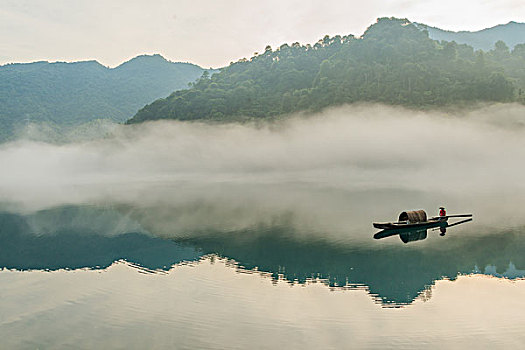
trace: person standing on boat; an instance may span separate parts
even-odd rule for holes
[[[441,223],[440,224],[440,236],[445,236],[447,223],[446,223],[445,219],[441,219],[444,221]],[[441,217],[445,217],[446,215],[446,211],[444,207],[439,207],[439,216]]]

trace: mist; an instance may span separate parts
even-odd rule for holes
[[[525,188],[522,176],[525,151],[525,107],[516,103],[481,107],[468,111],[418,111],[378,105],[348,106],[330,109],[315,115],[295,115],[276,122],[247,124],[213,124],[161,121],[129,126],[113,126],[101,133],[104,137],[61,144],[22,139],[0,146],[0,207],[8,211],[27,214],[68,205],[111,206],[153,234],[169,237],[189,236],[206,230],[227,231],[274,225],[288,225],[298,232],[343,240],[347,237],[360,237],[371,231],[371,222],[395,219],[401,210],[422,208],[435,216],[439,205],[445,205],[450,213],[472,212],[475,216],[474,227],[490,227],[498,223],[511,227],[525,224]]]

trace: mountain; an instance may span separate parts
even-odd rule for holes
[[[186,88],[188,84],[201,76],[204,71],[201,67],[188,63],[171,63],[159,55],[142,55],[134,58],[114,68],[108,68],[95,61],[89,61],[69,63],[59,62],[55,63],[39,62],[24,64],[11,64],[0,66],[0,141],[12,138],[14,133],[25,125],[32,122],[43,123],[58,127],[72,127],[98,119],[108,119],[119,123],[130,118],[140,107],[161,97],[165,97],[175,90]]]
[[[525,23],[518,23],[512,21],[506,24],[503,24],[477,31],[472,32],[466,31],[461,31],[457,32],[444,30],[422,24],[416,23],[417,26],[428,31],[430,38],[435,40],[454,41],[460,44],[466,44],[471,46],[476,50],[480,49],[486,51],[493,49],[496,42],[500,40],[504,42],[508,47],[513,48],[518,44],[525,43]]]
[[[454,105],[469,105],[480,102],[503,102],[523,100],[522,91],[525,87],[525,45],[517,45],[512,52],[502,43],[493,50],[486,52],[476,52],[469,45],[436,41],[429,38],[428,33],[406,19],[380,18],[359,39],[351,35],[330,37],[326,36],[314,45],[285,44],[274,50],[269,46],[259,55],[233,63],[212,76],[205,75],[188,89],[178,91],[141,109],[128,123],[133,123],[164,118],[183,120],[214,120],[225,121],[249,118],[266,118],[299,111],[316,111],[326,107],[347,103],[368,102],[407,106],[414,108],[431,108]]]

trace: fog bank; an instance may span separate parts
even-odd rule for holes
[[[477,223],[488,225],[504,220],[510,225],[525,225],[525,189],[522,175],[525,150],[525,106],[510,104],[489,106],[465,113],[420,112],[385,106],[359,106],[334,108],[311,117],[297,116],[278,122],[259,125],[242,124],[213,125],[170,121],[162,121],[130,126],[113,127],[109,136],[94,140],[60,145],[22,140],[0,146],[0,201],[4,209],[26,213],[68,204],[111,204],[134,217],[149,230],[162,235],[184,235],[196,230],[216,229],[230,230],[247,228],[257,225],[289,224],[301,230],[327,231],[343,235],[349,231],[369,229],[371,220],[393,220],[400,210],[425,207],[433,216],[438,205],[444,205],[452,212],[474,212]]]

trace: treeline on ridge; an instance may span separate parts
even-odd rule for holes
[[[211,76],[205,74],[188,89],[176,91],[166,98],[158,100],[142,108],[128,123],[160,119],[196,120],[200,119],[231,120],[242,117],[261,118],[299,111],[316,111],[328,106],[359,102],[373,102],[419,108],[474,103],[481,101],[499,102],[524,101],[522,91],[525,87],[525,44],[516,45],[512,51],[501,41],[497,42],[494,49],[487,52],[476,51],[470,46],[453,42],[436,41],[429,38],[428,33],[405,19],[381,18],[367,29],[362,37],[346,36],[325,37],[314,45],[285,44],[275,50],[268,46],[263,53],[257,54],[250,59],[241,59]]]
[[[108,68],[95,61],[75,62],[71,63],[59,62],[54,63],[42,62],[0,65],[0,142],[15,138],[17,131],[32,123],[44,124],[52,128],[71,128],[102,119],[118,122],[124,122],[134,115],[139,108],[161,97],[168,96],[173,90],[186,88],[188,83],[197,80],[204,71],[201,67],[187,63],[177,63],[168,61],[159,55],[143,55],[134,58],[114,68]]]

